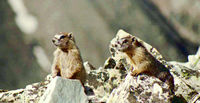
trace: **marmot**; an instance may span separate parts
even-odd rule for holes
[[[52,67],[52,75],[53,77],[58,76],[60,76],[64,78],[72,79],[76,79],[80,80],[83,85],[86,79],[86,73],[85,68],[84,68],[82,59],[80,55],[80,53],[78,47],[77,47],[72,33],[60,32],[61,33],[57,33],[52,40],[53,44],[58,47],[57,48],[54,53],[54,59]]]
[[[126,53],[132,63],[132,69],[131,74],[134,76],[136,76],[140,74],[145,74],[159,78],[162,81],[168,84],[170,89],[171,89],[171,92],[174,93],[173,91],[174,87],[174,80],[172,75],[171,75],[169,70],[161,63],[153,57],[154,56],[150,54],[141,42],[140,42],[133,36],[128,36],[121,38],[117,38],[117,39],[113,46],[117,50],[121,52],[122,52]]]

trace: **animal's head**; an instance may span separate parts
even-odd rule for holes
[[[134,36],[128,36],[121,38],[117,38],[117,39],[114,45],[113,46],[119,51],[126,52],[127,50],[135,48],[134,46],[136,45],[132,45],[137,43],[138,43],[138,42]]]
[[[73,48],[70,46],[74,45],[75,41],[72,33],[62,32],[57,33],[55,36],[54,36],[52,40],[53,44],[61,49],[68,49]]]

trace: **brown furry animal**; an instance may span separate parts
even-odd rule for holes
[[[173,77],[170,73],[168,69],[161,63],[152,56],[143,45],[142,43],[137,40],[134,36],[126,36],[128,37],[118,38],[117,40],[113,46],[117,50],[121,52],[125,52],[131,61],[133,67],[132,74],[134,76],[136,76],[140,74],[145,74],[157,77],[158,78],[162,81],[167,83],[173,94],[174,85],[174,81]]]
[[[83,85],[84,81],[85,83],[86,77],[86,73],[85,68],[84,68],[82,59],[80,55],[80,53],[78,47],[77,47],[72,33],[59,32],[61,33],[57,33],[52,40],[52,41],[57,48],[54,53],[54,59],[52,67],[52,75],[53,77],[58,76],[60,76],[64,78],[73,79],[79,79]]]

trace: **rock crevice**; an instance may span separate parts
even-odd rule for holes
[[[168,85],[157,78],[143,74],[134,77],[130,75],[130,63],[125,54],[117,51],[110,45],[110,49],[111,55],[105,62],[103,66],[98,68],[93,67],[89,62],[85,62],[84,65],[87,72],[87,79],[83,89],[82,85],[78,81],[74,80],[70,80],[57,77],[53,79],[49,74],[45,80],[39,83],[35,83],[27,86],[23,89],[8,91],[0,90],[0,102],[9,102],[30,103],[32,102],[37,103],[41,103],[45,101],[45,103],[52,103],[53,100],[59,103],[69,103],[81,101],[80,103],[88,103],[86,102],[95,103],[103,102],[112,103],[118,102],[123,103],[140,103],[144,101],[148,103],[157,102],[167,103],[172,102],[178,102],[182,103],[187,102],[196,103],[200,102],[199,94],[200,92],[200,80],[199,76],[200,72],[200,48],[197,53],[198,54],[188,56],[188,62],[184,63],[173,61],[168,62],[164,60],[162,56],[157,50],[147,43],[146,43],[138,38],[137,39],[143,43],[148,52],[152,54],[155,58],[169,69],[174,78],[175,94],[170,94],[170,90],[168,89]],[[118,37],[122,37],[129,34],[121,30],[117,34],[115,38],[110,42],[112,43]]]

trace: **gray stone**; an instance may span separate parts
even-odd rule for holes
[[[22,103],[38,103],[38,102],[40,98],[44,93],[44,92],[47,88],[47,86],[50,82],[52,80],[52,76],[50,75],[48,75],[45,80],[46,81],[42,81],[37,83],[35,83],[25,86],[27,87],[23,89],[11,90],[10,91],[4,90],[0,90],[0,103],[2,102],[6,102],[7,103],[7,102]]]
[[[117,88],[113,90],[109,97],[107,101],[107,103],[134,103],[141,102],[141,103],[145,101],[147,103],[169,103],[171,100],[173,96],[174,95],[170,95],[170,90],[168,90],[167,85],[163,82],[158,79],[159,78],[152,77],[145,75],[139,75],[138,77],[134,77],[129,74],[128,74],[124,82],[120,84]]]
[[[94,92],[96,98],[93,98],[92,102],[104,102],[113,103],[117,102],[122,103],[134,103],[137,101],[144,102],[145,99],[145,101],[154,102],[169,102],[173,95],[170,95],[166,84],[158,79],[154,77],[148,76],[146,75],[138,76],[139,80],[138,81],[137,77],[128,76],[126,75],[130,73],[130,66],[131,62],[130,61],[125,54],[116,50],[112,47],[113,41],[114,43],[118,36],[120,38],[129,35],[131,35],[122,30],[119,30],[116,36],[111,42],[110,47],[110,51],[112,55],[112,56],[108,58],[105,62],[103,67],[96,70],[94,70],[90,71],[88,77],[87,86],[92,88]],[[167,65],[167,63],[162,59],[162,55],[154,48],[150,45],[140,39],[136,37],[140,42],[142,42],[149,52],[157,59],[165,65]],[[131,90],[126,88],[132,88],[132,92]],[[151,98],[152,99],[147,99],[147,98]]]
[[[40,103],[88,103],[88,100],[86,94],[84,93],[84,89],[82,85],[79,80],[66,79],[59,77],[55,77],[48,86],[48,87],[44,94],[41,98],[39,102]]]
[[[45,81],[28,85],[27,85],[25,89],[21,89],[10,91],[0,90],[0,102],[38,103],[40,100],[40,103],[87,103],[88,101],[92,103],[106,102],[109,103],[131,103],[146,102],[151,103],[160,102],[164,103],[167,102],[175,102],[179,101],[181,103],[198,103],[200,100],[200,65],[200,48],[196,55],[190,55],[188,58],[189,61],[185,63],[176,62],[169,62],[165,61],[160,53],[154,48],[148,44],[138,38],[144,45],[148,51],[150,53],[159,61],[165,65],[170,71],[174,78],[175,90],[174,89],[175,95],[170,95],[167,84],[154,77],[146,75],[140,75],[136,77],[130,76],[130,62],[124,54],[120,52],[116,51],[112,49],[112,43],[116,38],[111,41],[110,50],[112,55],[106,60],[103,66],[96,69],[88,62],[85,62],[84,65],[87,70],[87,80],[85,84],[85,90],[86,94],[83,92],[84,90],[82,86],[78,80],[65,79],[58,77],[53,79],[51,75],[48,75]],[[122,37],[129,34],[121,30],[120,30],[116,36]]]
[[[195,55],[189,55],[188,58],[188,62],[183,63],[175,61],[168,62],[172,65],[173,65],[173,68],[170,70],[174,78],[174,80],[176,91],[175,90],[176,95],[180,95],[185,98],[188,102],[190,101],[194,101],[196,97],[197,98],[196,101],[199,99],[200,99],[199,95],[200,93],[200,60],[200,47]],[[192,102],[190,103],[194,103],[196,102]]]

